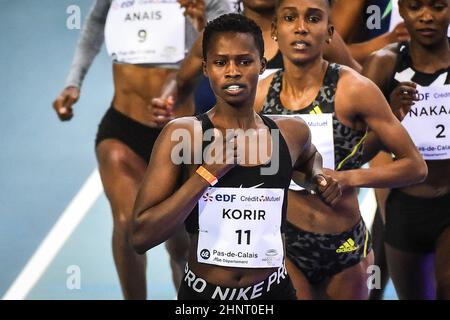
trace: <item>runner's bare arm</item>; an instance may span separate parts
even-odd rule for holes
[[[209,185],[207,181],[197,174],[192,175],[177,189],[182,173],[183,164],[176,164],[172,156],[172,150],[179,141],[171,141],[177,130],[185,130],[190,138],[193,136],[193,119],[183,118],[171,122],[164,128],[156,141],[148,167],[137,196],[133,212],[134,218],[132,241],[135,249],[138,253],[144,253],[151,248],[167,240],[172,234],[184,221],[195,206],[198,200]],[[187,145],[193,145],[191,140],[186,142]]]
[[[333,23],[337,32],[339,32],[346,43],[351,43],[351,38],[356,26],[360,25],[361,23],[359,19],[364,12],[367,0],[354,0],[350,1],[340,0],[336,0],[333,5],[332,9]],[[404,24],[399,24],[393,31],[385,33],[377,37],[361,43],[353,43],[349,44],[349,49],[352,55],[357,61],[361,63],[373,52],[386,46],[391,43],[407,39],[408,35]]]
[[[350,67],[361,73],[362,67],[353,57],[350,50],[338,32],[335,32],[331,41],[331,42],[324,47],[324,59],[329,60],[327,61],[333,62]]]
[[[342,37],[345,42],[349,41],[354,30],[354,26],[358,25],[358,20],[364,7],[366,0],[354,0],[350,1],[346,0],[337,0],[333,2],[332,9],[333,24],[336,30]]]
[[[202,51],[201,47],[202,39],[202,33],[201,33],[186,57],[181,64],[179,70],[174,77],[167,79],[161,90],[161,94],[160,97],[152,99],[153,115],[161,117],[161,123],[170,121],[174,112],[178,112],[186,114],[190,111],[195,112],[193,93],[198,78],[202,71]],[[167,103],[167,98],[171,96],[174,100],[173,108],[169,107]],[[166,115],[165,118],[160,115]]]
[[[398,44],[392,44],[372,54],[366,61],[363,67],[362,75],[373,81],[386,95],[390,89],[389,87],[395,68],[397,57],[396,48]],[[396,87],[390,95],[389,102],[391,109],[396,117],[401,121],[406,113],[414,103],[415,99],[416,85],[410,82],[402,82]],[[373,157],[377,155],[380,150],[385,151],[385,147],[374,132],[370,131],[364,143],[364,162],[370,161]],[[403,94],[406,90],[409,94]]]
[[[318,193],[323,201],[333,207],[339,200],[342,194],[340,187],[335,179],[323,172],[323,164],[322,157],[314,145],[311,141],[311,133],[309,128],[302,118],[277,118],[275,115],[274,119],[280,127],[281,133],[285,139],[290,149],[291,158],[294,162],[293,167],[293,180],[298,184],[303,186],[308,189],[313,190]]]
[[[204,192],[210,185],[208,181],[199,174],[195,173],[188,177],[189,173],[188,168],[197,168],[197,162],[203,159],[196,159],[193,155],[199,153],[200,149],[192,150],[191,148],[202,148],[202,140],[193,140],[203,137],[201,124],[194,118],[187,117],[175,120],[169,123],[163,130],[155,143],[147,170],[137,196],[133,212],[134,220],[132,240],[135,250],[139,253],[144,253],[151,248],[167,240],[185,220],[194,208]],[[233,133],[224,138],[216,137],[210,146],[215,150],[221,146],[222,153],[213,154],[210,158],[205,158],[202,166],[218,180],[237,164],[237,144]],[[180,179],[185,179],[180,186]],[[229,162],[225,159],[235,159]]]
[[[202,41],[203,37],[202,34],[197,38],[192,48],[182,63],[176,77],[177,87],[178,91],[183,93],[188,92],[192,92],[198,78],[202,72],[202,63],[203,59],[202,46]]]
[[[424,161],[407,132],[391,111],[389,106],[382,93],[373,82],[351,70],[346,68],[343,73],[337,89],[336,100],[337,112],[345,117],[362,120],[377,136],[385,147],[396,156],[397,161],[382,167],[377,167],[366,169],[359,169],[336,172],[337,180],[345,186],[358,187],[394,188],[419,183],[427,177],[427,167]]]
[[[409,35],[404,24],[405,23],[399,23],[393,31],[385,33],[377,37],[365,42],[359,43],[350,44],[349,49],[351,52],[353,57],[360,63],[364,63],[368,56],[372,53],[389,45],[390,44],[398,42],[405,41],[409,39]]]

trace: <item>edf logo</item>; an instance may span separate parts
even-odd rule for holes
[[[202,196],[204,201],[206,202],[210,201],[211,202],[213,201],[213,197],[208,193],[206,193]]]
[[[133,6],[135,2],[135,0],[127,0],[121,3],[121,8],[127,8]]]
[[[235,194],[230,195],[226,194],[217,194],[213,196],[207,192],[202,196],[204,201],[207,202],[213,202],[214,200],[218,202],[232,202],[237,199]]]
[[[231,195],[223,194],[218,194],[214,197],[216,201],[221,202],[232,202],[236,199],[236,195],[235,194]]]
[[[428,100],[430,97],[430,93],[426,92],[428,93],[419,93],[417,94],[418,98],[419,101]]]

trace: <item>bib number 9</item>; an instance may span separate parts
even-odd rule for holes
[[[139,30],[138,33],[139,42],[143,43],[144,42],[147,40],[147,31],[142,29],[143,30]]]

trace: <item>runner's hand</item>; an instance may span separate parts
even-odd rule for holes
[[[401,82],[392,92],[390,95],[390,104],[393,112],[399,121],[402,121],[411,108],[415,103],[414,101],[418,101],[418,97],[416,88],[416,84],[412,82]]]
[[[154,122],[157,127],[162,127],[170,121],[174,119],[173,109],[174,101],[173,97],[171,95],[166,99],[160,98],[156,98],[152,99],[150,108],[154,118]]]
[[[80,95],[80,89],[76,87],[70,86],[66,87],[54,101],[53,103],[53,107],[61,121],[66,121],[70,120],[73,116],[73,112],[72,107],[78,100]]]
[[[389,42],[392,43],[408,41],[410,40],[410,36],[408,32],[404,22],[399,22],[392,31],[388,33]]]
[[[185,9],[184,15],[189,18],[190,18],[194,26],[199,32],[204,29],[206,24],[205,11],[205,4],[204,0],[178,0],[181,6],[181,7]]]
[[[323,201],[327,204],[331,206],[335,206],[340,199],[342,195],[342,191],[341,187],[336,179],[325,173],[315,175],[312,182],[316,185],[316,190],[319,195]]]
[[[238,151],[237,142],[238,140],[234,133],[235,132],[230,132],[224,137],[218,129],[214,129],[215,134],[213,142],[205,149],[203,162],[202,166],[206,169],[218,179],[219,179],[223,176],[240,162]]]

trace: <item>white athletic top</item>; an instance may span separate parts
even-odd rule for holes
[[[88,14],[80,35],[70,70],[65,83],[66,87],[69,86],[81,87],[85,76],[96,55],[100,50],[104,41],[104,33],[107,16],[113,0],[96,0],[93,5]],[[229,2],[221,0],[205,0],[206,8],[206,17],[208,21],[212,20],[221,15],[230,12]],[[189,19],[185,19],[185,49],[189,51],[198,36],[198,33],[193,26]],[[169,67],[173,68],[174,64],[166,64],[162,63],[153,65],[160,68]],[[138,0],[128,0],[130,4]],[[139,0],[142,3],[143,1]]]

